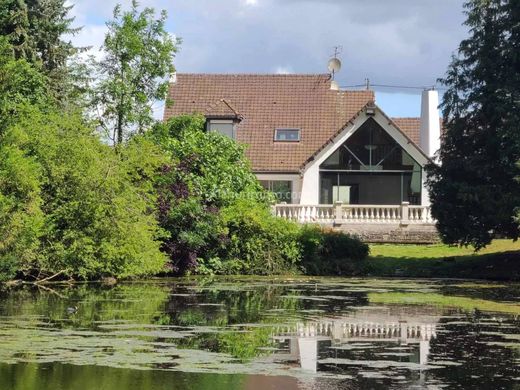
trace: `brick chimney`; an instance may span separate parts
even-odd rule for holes
[[[440,147],[440,118],[438,109],[439,103],[439,98],[437,90],[426,90],[422,92],[420,127],[420,147],[429,157],[433,157]]]

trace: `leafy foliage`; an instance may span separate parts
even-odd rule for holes
[[[446,130],[440,151],[441,165],[431,165],[428,169],[428,183],[431,192],[433,216],[438,220],[438,227],[444,242],[452,244],[471,245],[478,249],[490,243],[493,237],[500,236],[516,239],[520,233],[518,220],[513,219],[520,201],[520,183],[514,179],[520,174],[517,163],[520,159],[520,133],[517,128],[520,121],[520,47],[520,9],[516,0],[471,0],[466,2],[467,16],[466,24],[470,29],[470,37],[460,43],[457,57],[453,58],[443,82],[448,88],[442,105]]]
[[[0,238],[0,281],[12,278],[19,269],[35,260],[43,225],[43,214],[40,207],[41,203],[38,165],[33,159],[26,157],[24,151],[12,140],[21,136],[21,134],[10,134],[9,139],[4,136],[0,136],[0,151],[2,158],[0,158]]]
[[[18,234],[34,243],[34,236],[39,232],[39,243],[26,248],[38,249],[25,256],[26,261],[18,266],[20,270],[51,274],[61,272],[66,275],[82,278],[94,278],[105,274],[123,277],[156,273],[163,269],[165,258],[159,250],[160,231],[156,224],[154,215],[149,206],[155,201],[149,187],[139,183],[155,163],[159,163],[160,159],[137,161],[134,146],[120,155],[107,145],[102,144],[89,127],[84,125],[78,116],[63,117],[60,113],[44,112],[28,107],[17,123],[8,129],[1,145],[2,153],[7,152],[14,156],[1,172],[3,180],[11,173],[12,181],[20,189],[25,182],[29,181],[24,192],[18,195],[18,207],[11,206],[6,200],[4,208],[15,216],[18,209],[26,210],[31,206],[35,209],[33,219],[26,223],[25,234]],[[21,169],[29,170],[30,176]],[[137,164],[141,168],[135,173]],[[9,224],[1,227],[9,229]],[[40,222],[43,213],[43,226]]]
[[[298,240],[299,227],[294,223],[274,217],[266,206],[249,200],[240,200],[223,210],[223,219],[228,235],[228,240],[224,248],[225,252],[224,256],[226,260],[221,265],[220,273],[251,274],[261,275],[266,274],[278,274],[297,271],[301,254],[301,249]]]
[[[66,0],[0,0],[0,36],[5,37],[10,44],[16,58],[23,59],[32,64],[41,68],[43,72],[51,81],[48,85],[49,90],[57,101],[65,103],[72,98],[70,88],[74,83],[74,69],[69,60],[82,49],[74,47],[70,41],[65,40],[63,36],[77,33],[81,29],[70,27],[75,19],[68,16],[73,6],[66,5]]]
[[[155,9],[146,7],[141,13],[138,9],[138,3],[134,0],[130,11],[123,12],[120,5],[114,9],[113,20],[107,23],[108,31],[104,43],[105,56],[98,64],[98,78],[100,82],[96,89],[94,102],[101,113],[99,119],[102,127],[107,131],[107,135],[119,144],[130,134],[131,130],[142,132],[153,123],[152,104],[157,100],[163,100],[166,96],[168,85],[167,77],[175,70],[172,63],[178,41],[174,40],[165,30],[166,12],[162,11],[159,17],[155,18]]]
[[[36,69],[24,59],[20,59],[16,60],[11,46],[8,42],[6,38],[0,37],[0,134],[6,125],[16,119],[18,106],[25,104],[44,105],[49,101],[47,83],[47,79]]]
[[[343,233],[330,230],[324,230],[316,226],[304,226],[301,230],[299,238],[302,248],[302,259],[301,264],[307,274],[314,275],[352,275],[353,271],[357,268],[359,262],[367,257],[369,253],[369,248],[367,244],[363,243],[357,238]]]
[[[163,248],[170,257],[173,272],[183,273],[196,268],[200,258],[209,259],[218,255],[227,240],[225,227],[221,217],[220,209],[230,205],[239,197],[255,196],[261,189],[243,153],[243,147],[228,138],[215,133],[205,133],[204,128],[205,119],[201,116],[181,116],[172,119],[164,124],[158,124],[148,136],[160,145],[170,158],[172,162],[164,166],[157,180],[159,224],[171,235],[164,243]]]

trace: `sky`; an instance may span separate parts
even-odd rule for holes
[[[344,66],[335,78],[341,86],[364,84],[367,77],[371,84],[430,87],[444,74],[451,56],[456,50],[461,40],[467,36],[467,29],[463,24],[463,0],[141,0],[139,4],[168,12],[167,30],[173,35],[183,40],[175,60],[176,71],[183,73],[327,73],[327,61],[333,55],[335,46],[341,46],[340,58]],[[105,21],[110,18],[117,0],[68,0],[74,7],[72,11],[77,26],[83,26],[82,31],[72,39],[78,46],[94,46],[92,52],[96,54],[106,32]],[[405,89],[373,87],[376,91],[376,102],[389,116],[420,116],[420,89]],[[129,7],[131,0],[119,0],[123,7]]]

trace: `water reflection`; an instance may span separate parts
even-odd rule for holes
[[[350,358],[355,350],[362,351],[377,350],[370,355],[378,359],[385,358],[389,366],[392,362],[407,363],[427,366],[431,340],[436,337],[436,324],[439,320],[439,316],[418,315],[414,316],[406,312],[396,313],[384,313],[384,310],[361,310],[350,316],[296,324],[285,331],[281,330],[274,338],[280,343],[280,348],[287,351],[287,361],[299,362],[301,368],[313,372],[317,372],[318,368],[327,369],[330,364],[336,366],[361,363]],[[375,361],[367,359],[367,364]]]
[[[445,387],[452,388],[518,388],[520,381],[520,308],[517,303],[519,286],[481,285],[432,281],[345,279],[292,280],[244,279],[218,279],[210,281],[179,279],[123,284],[110,288],[97,285],[63,286],[56,285],[45,289],[23,288],[0,294],[0,390],[98,389],[90,380],[75,380],[90,376],[103,377],[103,389],[116,390],[122,383],[142,383],[139,388],[146,390],[172,389],[171,381],[190,384],[178,388],[216,389],[221,388],[253,389],[274,388],[304,389]],[[79,306],[76,313],[67,313],[68,306]]]

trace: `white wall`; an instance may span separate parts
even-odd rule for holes
[[[314,164],[305,171],[302,182],[301,197],[300,204],[305,205],[312,205],[319,204],[319,191],[320,183],[319,164]]]

